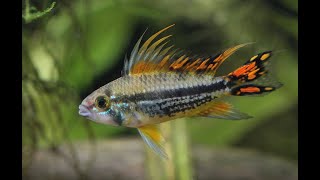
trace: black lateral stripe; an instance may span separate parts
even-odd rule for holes
[[[158,102],[152,103],[141,103],[140,106],[141,110],[145,113],[149,115],[150,117],[154,117],[156,115],[161,116],[159,117],[165,116],[169,116],[171,117],[180,112],[184,112],[188,110],[194,109],[201,105],[210,102],[216,97],[212,97],[210,93],[205,93],[207,94],[199,94],[191,96],[187,96],[175,98],[168,99],[154,100]]]
[[[161,92],[151,92],[141,93],[130,96],[121,97],[128,100],[129,101],[135,101],[150,100],[163,99],[177,97],[190,96],[198,94],[215,92],[216,91],[222,90],[228,88],[225,84],[225,80],[223,80],[216,83],[213,83],[209,85],[203,85],[190,88],[179,88],[172,90],[165,90]]]
[[[111,109],[109,111],[110,116],[114,117],[113,120],[113,121],[119,125],[120,127],[122,125],[123,121],[124,120],[120,117],[122,116],[119,116],[119,112],[118,114],[115,110]]]

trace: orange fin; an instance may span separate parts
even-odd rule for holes
[[[188,72],[205,73],[213,75],[217,72],[216,71],[225,60],[235,52],[242,47],[246,46],[247,45],[251,43],[244,43],[246,44],[242,44],[229,48],[223,52],[218,54],[217,55],[213,57],[201,58],[190,58],[185,55],[182,56],[177,59],[170,64],[169,69],[171,71],[183,71]]]
[[[125,63],[123,71],[125,76],[126,75],[153,72],[170,72],[168,71],[177,72],[208,73],[214,75],[216,71],[219,67],[226,59],[240,48],[251,43],[242,44],[229,48],[223,52],[213,57],[208,57],[206,58],[202,57],[192,58],[185,55],[177,55],[182,53],[176,53],[176,50],[172,50],[173,46],[165,48],[163,47],[168,43],[167,39],[172,36],[170,35],[161,38],[153,43],[151,42],[162,33],[173,26],[175,25],[173,24],[159,31],[153,35],[140,47],[139,47],[142,40],[143,34],[140,38],[134,47],[129,59],[125,57]]]
[[[262,76],[268,73],[268,69],[266,67],[269,58],[271,57],[272,53],[271,51],[268,51],[264,52],[254,56],[249,60],[242,66],[237,69],[229,74],[228,76],[230,79],[237,80],[241,82],[247,82],[255,80],[261,76]]]
[[[215,101],[211,103],[209,103],[209,108],[206,108],[198,114],[200,116],[214,118],[222,119],[237,120],[252,118],[248,115],[237,110],[230,104],[226,102],[219,101]]]
[[[223,62],[230,56],[239,49],[247,45],[248,45],[253,43],[243,43],[245,44],[240,44],[236,46],[229,48],[222,53],[218,55],[218,57],[213,60],[212,66],[211,68],[207,68],[208,71],[212,71],[210,72],[214,75],[216,72],[216,71]],[[206,66],[208,67],[211,65]]]
[[[234,88],[232,88],[231,93],[232,95],[239,96],[255,95],[266,94],[267,92],[271,92],[277,89],[277,88],[281,87],[281,84],[278,85],[280,86],[265,86],[250,84],[245,84],[247,85],[238,86]]]
[[[132,74],[136,74],[140,73],[153,71],[157,69],[158,69],[157,64],[167,56],[168,56],[168,59],[174,55],[173,52],[169,52],[169,51],[173,46],[167,47],[169,48],[162,49],[167,42],[164,41],[169,38],[171,35],[166,36],[162,38],[161,38],[152,44],[151,43],[158,35],[165,31],[175,25],[173,24],[159,31],[153,35],[148,39],[146,41],[141,47],[139,47],[142,40],[144,34],[141,36],[135,45],[133,50],[132,51],[129,59],[126,58],[123,73],[124,71],[124,75]]]
[[[283,84],[272,79],[270,75],[270,70],[268,66],[268,61],[272,54],[271,50],[266,52],[260,53],[254,56],[249,60],[242,66],[238,68],[234,71],[228,74],[226,78],[231,82],[229,82],[231,89],[231,95],[237,96],[252,95],[263,95],[268,93],[266,92],[271,92],[281,87]]]
[[[138,130],[142,138],[147,145],[157,154],[161,157],[165,159],[168,159],[168,156],[165,150],[164,146],[165,140],[161,134],[159,125],[149,125],[138,128]]]

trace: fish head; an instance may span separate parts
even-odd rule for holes
[[[121,111],[120,113],[116,107],[115,109],[115,103],[113,103],[109,95],[101,88],[88,95],[79,106],[79,115],[80,115],[88,119],[98,123],[106,124],[110,125],[117,126],[121,125],[122,118],[121,115]]]

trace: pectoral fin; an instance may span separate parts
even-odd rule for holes
[[[159,125],[148,125],[146,126],[145,126],[138,128],[138,130],[144,141],[153,151],[161,157],[167,159],[168,159],[168,157],[165,151],[164,145],[165,141],[165,140],[161,134],[160,130]]]
[[[230,104],[225,102],[218,101],[208,104],[211,106],[200,113],[199,114],[200,116],[213,118],[226,119],[234,120],[247,119],[252,117],[248,115],[237,110]]]

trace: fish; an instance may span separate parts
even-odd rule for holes
[[[228,74],[220,76],[215,76],[216,71],[225,60],[239,49],[252,43],[240,44],[229,48],[221,52],[214,56],[205,57],[188,55],[177,49],[173,49],[174,45],[167,46],[169,39],[172,35],[160,37],[158,36],[176,24],[172,24],[155,33],[151,36],[141,45],[143,37],[146,31],[143,33],[134,46],[129,58],[125,56],[122,76],[97,89],[86,97],[79,106],[79,115],[98,123],[115,126],[122,126],[130,128],[136,128],[144,141],[154,152],[162,158],[169,159],[164,146],[165,139],[160,129],[159,125],[165,122],[181,118],[204,117],[214,119],[221,119],[232,120],[249,119],[251,116],[238,110],[231,104],[223,100],[223,97],[234,96],[262,96],[280,88],[283,84],[271,78],[270,75],[269,60],[272,55],[272,51],[264,51],[253,56],[241,66]]]

